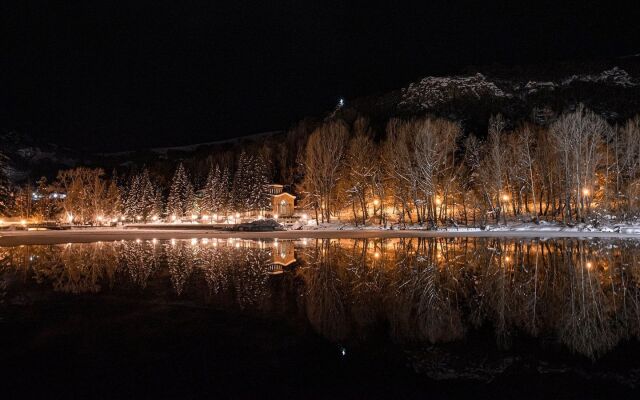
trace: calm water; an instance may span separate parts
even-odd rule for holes
[[[235,397],[382,397],[463,396],[482,390],[505,398],[513,395],[583,397],[632,397],[640,379],[640,240],[520,240],[487,238],[415,239],[260,241],[203,239],[160,241],[126,241],[77,244],[0,247],[0,353],[5,391],[19,395],[42,393],[57,396],[132,397],[181,397],[214,393]]]

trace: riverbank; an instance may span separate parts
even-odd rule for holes
[[[212,238],[226,239],[230,238],[251,239],[278,239],[293,240],[306,238],[311,239],[341,238],[364,239],[382,238],[459,237],[554,238],[619,238],[640,239],[640,230],[635,225],[625,229],[580,230],[574,227],[549,227],[541,226],[537,229],[530,226],[497,227],[487,230],[471,229],[427,230],[414,228],[401,230],[397,229],[367,228],[357,229],[353,227],[331,228],[266,232],[242,232],[222,231],[215,229],[185,229],[169,226],[163,229],[97,228],[74,229],[62,231],[0,231],[0,246],[9,246],[39,244],[85,243],[98,241],[168,239]]]

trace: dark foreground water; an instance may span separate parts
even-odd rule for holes
[[[484,238],[415,239],[262,241],[220,240],[125,241],[79,244],[0,247],[0,398],[192,398],[454,398],[637,398],[640,375],[640,240],[523,240]]]

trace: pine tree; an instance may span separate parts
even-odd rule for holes
[[[6,157],[0,152],[0,215],[4,215],[7,214],[10,207],[11,199],[10,183],[8,177],[6,173]]]
[[[185,170],[181,162],[174,175],[167,204],[167,214],[172,217],[181,218],[197,210],[195,202],[195,195],[193,187]]]
[[[126,192],[126,198],[124,204],[124,212],[128,220],[135,220],[137,216],[139,216],[141,212],[140,201],[142,191],[141,180],[141,176],[138,174],[136,174],[131,176]]]
[[[262,156],[257,156],[252,166],[252,173],[250,174],[251,188],[251,194],[249,198],[251,202],[250,206],[250,210],[254,210],[254,211],[267,209],[270,204],[270,197],[266,187],[270,182],[270,176],[267,165]]]
[[[242,213],[248,211],[251,200],[249,198],[251,194],[250,171],[252,160],[250,156],[249,156],[243,151],[239,157],[237,169],[234,175],[231,200],[233,211]]]
[[[218,194],[216,207],[218,211],[216,211],[220,214],[228,215],[231,207],[231,201],[232,195],[230,185],[230,172],[228,167],[224,167],[221,177],[219,181],[217,190]]]

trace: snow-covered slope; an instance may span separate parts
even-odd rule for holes
[[[624,70],[618,67],[614,67],[596,74],[582,74],[569,76],[558,81],[536,81],[530,80],[525,83],[517,80],[491,79],[480,73],[468,76],[434,77],[426,77],[417,82],[409,84],[406,88],[401,89],[401,99],[398,105],[398,109],[413,109],[430,110],[449,102],[462,99],[475,100],[489,100],[518,98],[522,99],[530,95],[542,92],[550,92],[560,88],[569,88],[573,85],[581,83],[590,83],[628,88],[637,87],[640,83]]]

